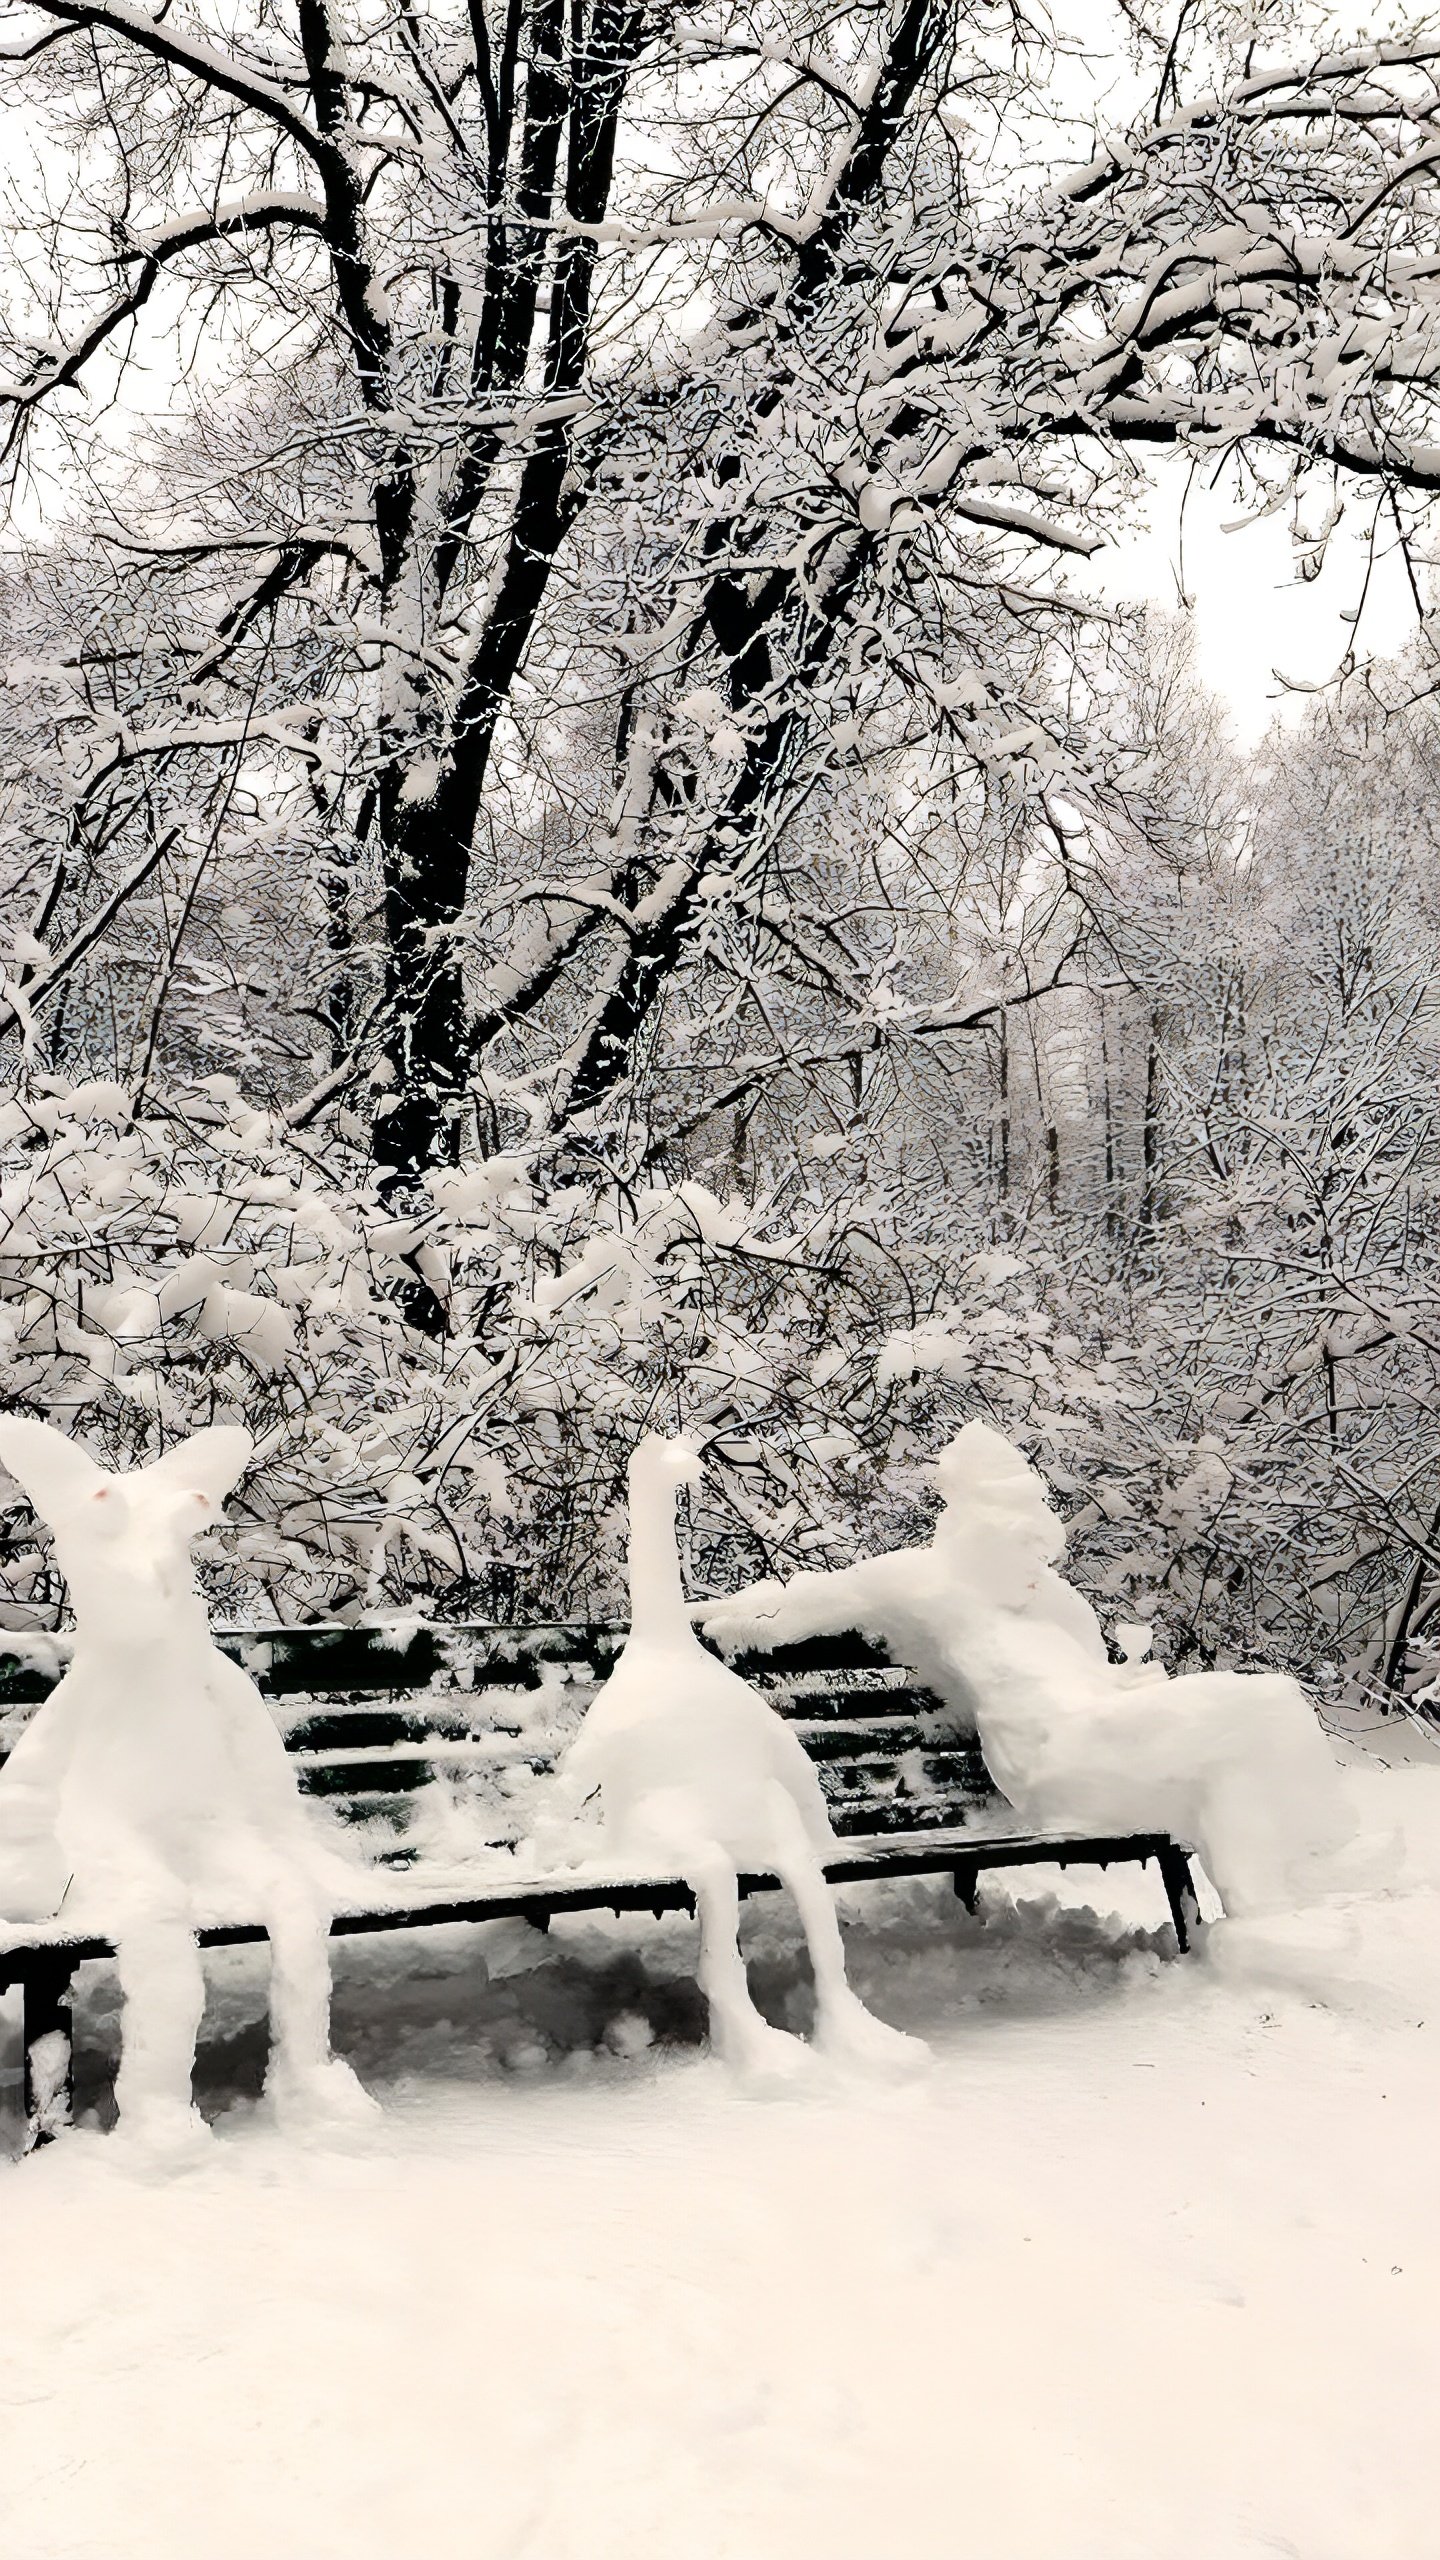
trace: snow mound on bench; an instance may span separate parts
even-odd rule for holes
[[[873,1558],[832,1573],[804,1572],[787,1585],[768,1581],[702,1613],[705,1632],[727,1649],[762,1648],[852,1629],[882,1642],[935,1692],[955,1730],[978,1733],[991,1774],[1020,1817],[1039,1829],[1166,1832],[1198,1849],[1229,1913],[1285,1908],[1338,1880],[1334,1862],[1354,1830],[1331,1750],[1300,1685],[1284,1675],[1207,1672],[1175,1678],[1144,1659],[1113,1664],[1096,1614],[1057,1570],[1066,1536],[1038,1472],[989,1425],[966,1423],[937,1466],[944,1506],[931,1546]]]

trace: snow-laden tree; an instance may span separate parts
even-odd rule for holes
[[[1407,1643],[1433,1610],[1435,1519],[1440,1499],[1440,1329],[1431,1321],[1440,1281],[1435,1205],[1440,1176],[1435,980],[1440,964],[1440,904],[1435,896],[1435,724],[1430,712],[1388,715],[1361,691],[1272,743],[1247,854],[1229,896],[1230,926],[1207,1020],[1197,1007],[1173,1054],[1173,1166],[1193,1280],[1194,1391],[1239,1459],[1232,1500],[1248,1518],[1257,1615],[1331,1631],[1335,1653],[1395,1686],[1403,1676]],[[1165,1281],[1180,1312],[1174,1254]]]
[[[1428,1670],[1412,1648],[1435,1618],[1440,1475],[1437,1193],[1440,1155],[1434,986],[1440,965],[1440,912],[1435,893],[1435,724],[1424,655],[1278,729],[1247,768],[1208,735],[1205,703],[1182,680],[1169,722],[1146,674],[1156,767],[1172,823],[1111,851],[1085,985],[1066,989],[1058,1032],[1038,1009],[1041,1057],[1058,1045],[1086,1101],[1071,1130],[1072,1172],[1057,1201],[1031,1194],[1020,1231],[1032,1253],[1050,1237],[1092,1309],[1112,1303],[1119,1332],[1147,1350],[1153,1402],[1118,1417],[1109,1466],[1091,1477],[1109,1529],[1097,1536],[1136,1607],[1161,1606],[1173,1642],[1207,1656],[1226,1647],[1363,1672],[1391,1689]],[[1033,1162],[1044,1144],[1048,1086],[1012,1082],[1007,1107]],[[1095,971],[1106,953],[1116,977],[1107,988]]]
[[[134,615],[124,612],[82,545],[30,543],[15,550],[0,581],[6,651],[0,666],[0,905],[10,927],[0,964],[0,1012],[10,1028],[6,1059],[119,1076],[138,1100],[151,1082],[221,1071],[240,1074],[257,1101],[290,1091],[310,1073],[319,1028],[305,1008],[327,985],[316,958],[329,944],[323,877],[309,832],[262,819],[262,800],[244,767],[245,749],[177,755],[161,774],[144,761],[132,768],[126,789],[87,795],[56,746],[57,734],[89,737],[116,717],[117,678],[128,687],[141,652]]]
[[[1032,835],[995,873],[1021,922],[1065,918],[1071,958],[1064,982],[998,1014],[998,1036],[972,1044],[950,1081],[951,1127],[993,1132],[988,1161],[969,1160],[990,1229],[1029,1270],[1038,1340],[1104,1336],[1114,1403],[1101,1446],[1080,1409],[1068,1466],[1064,1422],[1015,1376],[1025,1430],[1050,1445],[1055,1480],[1078,1501],[1072,1533],[1092,1587],[1159,1623],[1178,1654],[1328,1665],[1402,1691],[1432,1678],[1440,1594],[1437,1268],[1437,938],[1433,666],[1426,651],[1346,687],[1240,759],[1188,669],[1182,627],[1153,621],[1108,718],[1134,750],[1128,795],[1110,795],[1108,832],[1071,838],[1065,863]],[[897,1377],[911,1358],[916,1413],[1005,1412],[974,1363],[987,1320],[959,1267],[948,1300],[893,1339],[884,1361]],[[906,1232],[977,1236],[978,1204],[932,1187],[904,1198]],[[913,1079],[900,1115],[909,1151],[932,1130]],[[864,1149],[872,1176],[898,1144],[876,1128]],[[963,873],[973,903],[986,868],[971,845]]]
[[[847,1025],[869,1019],[865,967],[808,896],[799,813],[826,809],[853,770],[942,771],[1100,804],[1115,772],[1053,565],[1093,547],[1123,504],[1132,454],[1171,446],[1241,455],[1255,472],[1361,473],[1401,510],[1437,486],[1433,151],[1440,36],[1337,49],[1286,14],[1273,39],[1204,8],[1140,48],[1152,101],[1055,179],[1055,118],[1078,93],[1023,16],[958,0],[896,0],[891,8],[727,7],[700,19],[640,0],[428,1],[248,0],[225,15],[118,0],[39,0],[12,10],[5,78],[38,143],[13,176],[5,284],[10,456],[78,481],[108,581],[83,647],[106,671],[59,707],[75,833],[49,914],[65,935],[88,929],[97,834],[125,877],[193,831],[189,878],[210,866],[209,841],[306,847],[332,922],[312,956],[328,1055],[296,1117],[369,1090],[379,1158],[401,1186],[501,1133],[586,1149],[664,1130],[664,1104],[644,1082],[677,977],[693,962],[732,986],[773,953]],[[105,433],[113,401],[134,418],[172,376],[183,388],[153,436]],[[52,962],[25,944],[17,989],[33,1023],[52,1002]]]
[[[901,996],[1005,964],[1002,925],[1024,953],[1057,932],[1073,974],[991,1010],[990,1027],[944,1057],[919,1040],[877,1046],[833,1123],[800,1055],[767,1081],[739,1145],[729,1109],[696,1121],[668,1163],[604,1185],[515,1147],[429,1173],[424,1215],[393,1216],[344,1132],[248,1107],[232,1079],[132,1098],[119,1083],[32,1075],[0,1122],[0,1394],[75,1422],[100,1451],[123,1458],[214,1414],[245,1413],[263,1453],[237,1549],[247,1606],[354,1610],[414,1601],[443,1610],[608,1606],[614,1591],[616,1497],[625,1450],[658,1417],[712,1439],[714,1502],[699,1527],[696,1567],[707,1580],[845,1557],[923,1529],[921,1461],[970,1413],[996,1421],[1039,1457],[1069,1508],[1077,1571],[1116,1616],[1154,1615],[1170,1657],[1333,1666],[1412,1690],[1432,1676],[1440,1580],[1435,1093],[1434,717],[1416,667],[1393,670],[1394,713],[1359,694],[1278,735],[1248,769],[1226,756],[1163,631],[1123,714],[1169,828],[1061,862],[1001,794],[907,953]],[[415,1333],[396,1298],[408,1271],[450,1311],[443,1337]],[[20,1612],[42,1606],[49,1587],[25,1532],[10,1571]],[[1087,1108],[1056,1118],[1061,1066]]]

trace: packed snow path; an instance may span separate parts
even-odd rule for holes
[[[812,2560],[949,2560],[972,2541],[992,2560],[1416,2560],[1433,2546],[1440,2198],[1430,2167],[1440,2024],[1440,1751],[1427,1766],[1354,1780],[1370,1820],[1404,1819],[1412,1843],[1402,1891],[1281,1929],[1220,1931],[1200,1964],[1177,1968],[1124,1918],[995,1897],[980,1929],[937,1887],[882,1888],[850,1901],[850,1959],[863,1996],[937,2047],[930,2079],[901,2091],[818,2079],[773,2104],[739,2098],[702,2054],[688,1930],[576,1924],[549,1942],[508,1924],[486,1937],[432,1935],[418,1980],[387,1941],[337,1948],[336,2034],[386,2103],[382,2125],[346,2152],[283,2142],[258,2112],[264,1982],[249,1950],[217,1967],[200,2093],[220,2132],[207,2164],[169,2180],[127,2165],[122,2145],[82,2132],[0,2179],[7,2313],[0,2359],[6,2544],[34,2559],[394,2560]],[[767,1902],[745,1921],[757,1993],[771,2016],[804,2015],[794,1920]]]

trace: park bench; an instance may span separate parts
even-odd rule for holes
[[[218,1636],[272,1703],[306,1791],[353,1825],[377,1864],[332,1925],[337,1936],[520,1917],[544,1930],[554,1915],[592,1910],[674,1912],[694,1909],[683,1879],[598,1868],[541,1873],[524,1847],[545,1778],[623,1642],[625,1630],[593,1625],[445,1626],[413,1622],[385,1627],[323,1626]],[[739,1656],[735,1666],[767,1692],[816,1761],[840,1845],[826,1867],[833,1883],[944,1874],[973,1912],[982,1871],[1011,1867],[1155,1861],[1181,1952],[1191,1946],[1199,1918],[1186,1847],[1163,1834],[1096,1836],[1025,1833],[990,1779],[977,1743],[948,1736],[939,1704],[873,1641],[849,1633]],[[65,1929],[63,1909],[44,1924],[0,1923],[0,1989],[21,1992],[27,2148],[47,2140],[69,2120],[72,1982],[80,1964],[114,1956],[110,1939]],[[0,1655],[0,1758],[59,1673],[34,1655]],[[424,1790],[432,1781],[451,1792],[479,1853],[442,1868],[422,1851]],[[202,1947],[260,1942],[263,1928],[240,1922],[199,1930]],[[746,1896],[778,1888],[773,1875],[743,1876]]]

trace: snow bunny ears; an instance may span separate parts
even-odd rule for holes
[[[0,1461],[27,1494],[37,1514],[56,1532],[72,1537],[86,1525],[108,1534],[130,1521],[144,1521],[147,1526],[178,1528],[186,1544],[215,1520],[225,1497],[243,1473],[254,1451],[250,1434],[240,1426],[212,1426],[196,1432],[148,1466],[117,1475],[104,1469],[76,1442],[48,1424],[26,1417],[0,1417]]]

